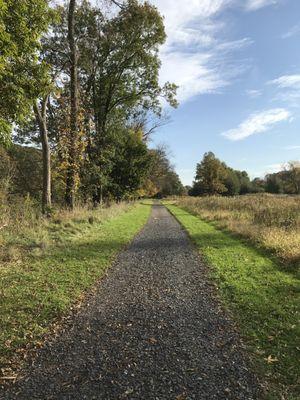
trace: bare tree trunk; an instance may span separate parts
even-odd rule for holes
[[[78,78],[77,65],[78,59],[75,38],[75,16],[76,0],[70,0],[68,16],[68,39],[70,50],[70,77],[71,99],[70,124],[70,137],[69,160],[66,179],[66,191],[65,198],[67,206],[71,209],[73,209],[75,204],[75,197],[76,175],[77,168],[76,151],[76,146],[78,130]]]
[[[51,155],[48,137],[48,133],[46,116],[47,104],[50,96],[46,96],[41,103],[41,110],[40,110],[37,102],[34,103],[34,110],[37,122],[39,127],[40,135],[42,146],[43,168],[43,179],[42,202],[42,207],[43,215],[50,211],[51,205]]]

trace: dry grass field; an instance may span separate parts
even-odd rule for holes
[[[205,220],[214,222],[219,227],[225,229],[249,239],[259,246],[272,251],[285,264],[299,265],[300,261],[300,196],[285,196],[264,194],[262,195],[253,195],[233,197],[200,197],[196,198],[188,197],[180,198],[175,201],[177,205],[198,216]]]

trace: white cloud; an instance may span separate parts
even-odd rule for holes
[[[268,84],[272,84],[278,87],[279,88],[285,88],[296,89],[300,89],[300,74],[295,74],[291,75],[284,75],[276,79],[269,81]]]
[[[300,145],[290,145],[292,146],[287,146],[283,149],[288,150],[298,150],[299,149],[300,151]]]
[[[197,42],[206,45],[212,43],[214,34],[217,29],[217,25],[210,20],[218,13],[223,10],[226,5],[233,0],[190,0],[188,5],[183,1],[178,1],[174,4],[174,0],[152,0],[151,2],[156,6],[165,18],[165,25],[168,37],[168,41],[167,46],[182,44],[186,45]]]
[[[270,129],[276,124],[280,122],[285,121],[291,120],[291,114],[288,110],[281,108],[277,108],[275,109],[267,110],[253,114],[238,126],[237,128],[229,130],[221,134],[230,140],[235,141],[242,140],[250,136],[255,134],[262,133]]]
[[[166,43],[161,50],[162,67],[161,74],[161,82],[170,81],[175,83],[180,87],[178,93],[178,100],[182,102],[201,94],[218,92],[223,88],[231,83],[233,79],[245,71],[245,62],[234,58],[233,53],[241,50],[253,42],[248,38],[240,38],[236,40],[227,40],[221,37],[226,31],[226,27],[219,17],[221,12],[225,9],[236,4],[236,0],[190,0],[188,5],[182,1],[174,4],[174,0],[152,0],[153,4],[157,6],[160,12],[165,18],[165,25],[168,38]]]
[[[247,90],[246,93],[250,98],[257,98],[261,96],[262,95],[262,91],[260,90],[254,89],[250,89],[252,90]]]
[[[246,9],[250,11],[255,11],[259,9],[267,6],[274,5],[278,4],[278,0],[248,0],[246,5]]]
[[[287,167],[287,164],[285,163],[274,163],[276,164],[271,164],[265,167],[266,168],[264,173],[265,175],[268,174],[276,173],[283,170]]]
[[[287,39],[297,35],[300,34],[300,24],[298,24],[294,26],[286,32],[280,36],[284,39]]]
[[[254,41],[249,38],[245,38],[237,40],[221,43],[216,46],[216,49],[217,51],[228,52],[226,51],[231,52],[235,50],[239,50],[254,43]]]
[[[249,174],[251,179],[258,178],[256,177],[264,178],[267,176],[266,175],[275,173],[279,172],[283,170],[287,167],[287,164],[283,162],[281,163],[276,163],[263,166],[260,169],[256,170],[249,170]]]
[[[179,175],[183,184],[186,185],[192,185],[192,183],[194,179],[195,173],[195,169],[177,169],[176,171]]]
[[[300,74],[292,74],[290,75],[284,75],[276,79],[267,82],[268,85],[273,85],[278,91],[278,93],[274,100],[278,100],[288,102],[290,107],[299,107],[300,101]]]
[[[207,54],[199,54],[175,52],[168,52],[161,55],[162,61],[161,78],[162,82],[169,81],[174,82],[179,86],[178,93],[178,98],[180,102],[186,101],[196,95],[208,93],[213,93],[229,84],[229,82],[221,77],[221,71],[211,65],[211,55]]]
[[[178,99],[182,102],[201,94],[218,92],[227,85],[231,84],[233,80],[247,69],[252,60],[242,61],[233,56],[233,52],[239,51],[253,43],[249,38],[239,38],[235,40],[226,40],[226,26],[220,15],[225,9],[237,7],[247,11],[254,11],[266,6],[277,4],[278,0],[190,0],[187,5],[186,1],[163,0],[151,0],[165,18],[165,25],[168,38],[161,51],[162,64],[161,81],[169,80],[179,85]]]

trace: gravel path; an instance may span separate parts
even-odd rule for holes
[[[126,251],[122,252],[109,272],[107,277],[102,280],[97,290],[65,330],[42,349],[25,377],[15,385],[13,389],[0,396],[4,399],[32,400],[37,399],[89,399],[113,400],[124,399],[156,400],[223,399],[260,399],[257,381],[248,368],[237,333],[232,323],[216,299],[214,286],[209,281],[206,270],[183,229],[163,206],[155,205],[149,222]]]

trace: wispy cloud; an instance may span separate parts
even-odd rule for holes
[[[280,77],[270,81],[267,83],[270,84],[275,85],[280,88],[289,88],[296,89],[294,88],[300,89],[300,74],[294,74],[292,75],[284,75]]]
[[[290,107],[294,107],[299,108],[300,102],[300,74],[293,74],[289,75],[284,75],[272,80],[266,83],[273,86],[277,89],[277,95],[274,100],[279,100],[284,101],[288,103]]]
[[[276,0],[248,0],[246,4],[246,9],[250,11],[255,11],[259,9],[267,6],[279,4],[277,3],[280,1]]]
[[[277,163],[266,165],[261,166],[259,169],[252,170],[250,169],[248,170],[250,175],[251,179],[253,179],[257,177],[263,178],[267,176],[265,175],[276,173],[282,171],[287,165],[287,164],[283,162],[281,163]]]
[[[283,33],[281,37],[284,39],[287,39],[297,35],[300,34],[300,24],[298,24],[290,28],[287,32]]]
[[[266,167],[269,173],[270,172],[277,172],[283,169],[284,167],[284,163],[274,163],[276,164],[271,164],[267,166]]]
[[[250,98],[257,98],[261,96],[262,95],[262,91],[257,89],[250,89],[252,90],[247,90],[246,93]]]
[[[267,110],[253,114],[249,117],[236,128],[226,131],[221,134],[228,139],[234,141],[242,140],[252,135],[262,133],[269,130],[276,124],[280,122],[285,121],[291,120],[292,115],[289,110],[282,108],[273,109]]]
[[[300,150],[300,145],[292,145],[284,147],[285,150]]]
[[[196,95],[208,93],[214,93],[229,84],[222,74],[218,66],[213,66],[212,55],[210,54],[199,54],[176,52],[166,52],[161,55],[162,60],[161,79],[163,82],[168,80],[174,82],[179,86],[178,93],[178,97],[180,102],[186,101]]]
[[[177,46],[181,44],[185,46],[193,44],[210,45],[215,41],[214,35],[219,28],[218,24],[212,20],[216,15],[222,11],[231,0],[194,0],[190,1],[188,7],[185,2],[181,1],[175,2],[172,0],[151,0],[165,18],[165,25],[168,37],[167,47]]]
[[[253,42],[248,38],[237,38],[237,40],[227,40],[225,36],[224,22],[220,16],[223,10],[236,4],[236,0],[191,0],[188,6],[182,1],[175,4],[173,0],[152,0],[165,18],[165,23],[168,39],[161,51],[162,66],[161,77],[162,82],[168,80],[174,82],[179,86],[178,97],[179,101],[183,102],[200,94],[220,92],[223,88],[227,86],[238,76],[244,72],[249,61],[246,62],[237,58],[234,54],[241,51]]]
[[[264,175],[275,173],[279,172],[283,170],[287,167],[287,164],[285,163],[276,163],[268,165],[265,168]]]

